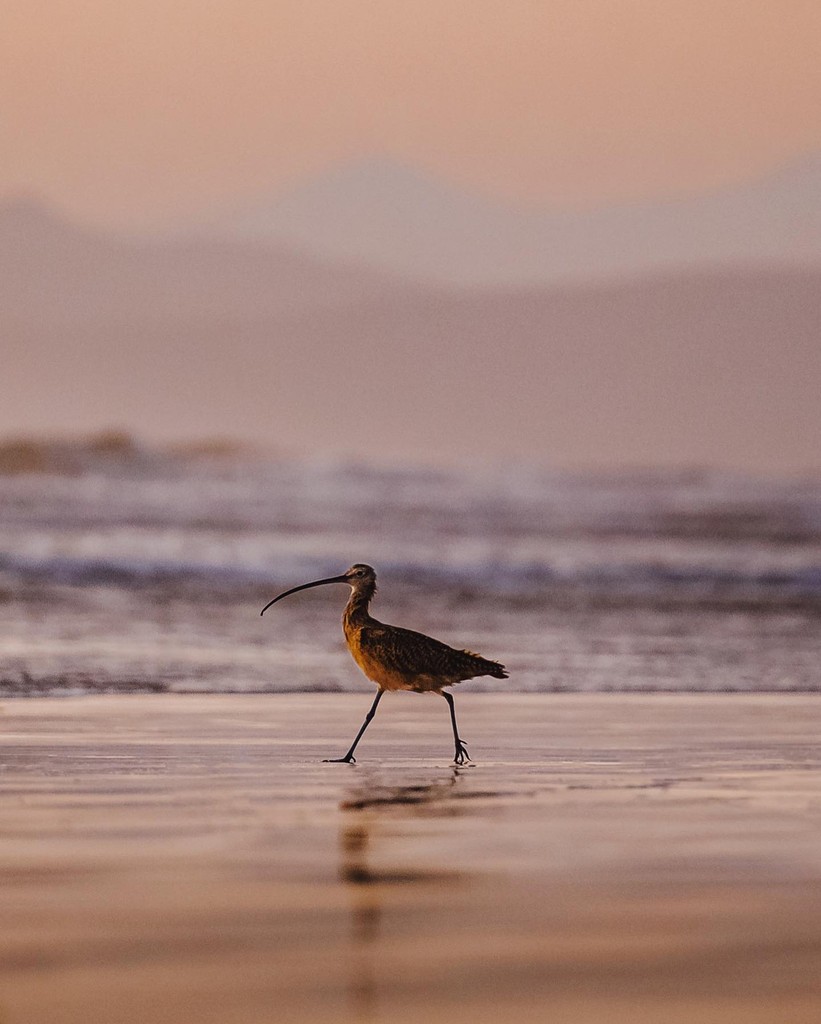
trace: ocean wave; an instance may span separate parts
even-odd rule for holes
[[[720,567],[702,564],[615,563],[554,566],[536,563],[513,565],[495,560],[465,564],[431,566],[423,562],[383,563],[380,572],[396,587],[418,589],[422,593],[458,591],[462,596],[497,598],[506,597],[535,601],[560,591],[639,598],[674,597],[694,601],[736,597],[750,599],[821,599],[821,564],[795,567]],[[274,567],[152,560],[53,557],[39,558],[21,557],[0,553],[0,574],[8,585],[14,582],[77,587],[102,586],[129,589],[195,586],[220,593],[285,587],[339,573],[343,562],[295,556]]]
[[[343,648],[338,622],[345,589],[324,589],[284,604],[282,613],[261,620],[258,611],[275,594],[300,583],[338,574],[356,560],[376,565],[383,591],[374,611],[378,616],[481,651],[508,664],[510,680],[476,680],[465,686],[539,692],[620,690],[817,691],[821,602],[821,480],[765,481],[711,472],[655,472],[590,476],[521,465],[440,469],[372,465],[335,459],[288,460],[209,450],[159,453],[116,433],[92,441],[0,450],[0,695],[65,695],[89,692],[283,692],[368,690]]]

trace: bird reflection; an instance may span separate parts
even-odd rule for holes
[[[374,1019],[377,1007],[377,987],[374,966],[378,960],[374,948],[381,936],[387,896],[391,887],[451,881],[458,879],[457,873],[423,869],[375,867],[370,859],[375,845],[388,837],[379,834],[385,821],[420,816],[458,813],[458,801],[454,801],[459,785],[460,769],[454,767],[447,776],[430,783],[386,786],[376,783],[357,786],[341,804],[342,826],[339,839],[340,857],[339,879],[350,889],[352,954],[349,992],[352,1010],[356,1020],[366,1022]],[[379,853],[385,853],[384,842]]]

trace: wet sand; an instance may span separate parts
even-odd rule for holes
[[[371,695],[159,696],[6,701],[0,708],[0,1024],[231,1024],[309,1022],[519,1022],[671,1024],[818,1024],[821,1013],[821,696],[487,695],[457,692],[457,714],[476,766],[454,769],[446,703],[433,697],[389,694],[361,745],[359,765],[323,764],[320,758],[343,753],[369,705]]]

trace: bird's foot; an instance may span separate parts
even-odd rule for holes
[[[323,759],[323,763],[348,763],[355,764],[357,759],[351,754],[345,756],[340,758],[330,759]]]
[[[455,765],[463,765],[469,763],[471,759],[464,742],[460,740],[457,744],[455,752],[454,761]]]

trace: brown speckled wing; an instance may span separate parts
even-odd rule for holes
[[[467,651],[459,651],[431,637],[399,627],[381,625],[364,627],[360,635],[361,648],[367,657],[382,664],[392,672],[406,677],[409,681],[419,676],[429,676],[452,681],[471,678],[478,675],[495,674],[501,667]]]

